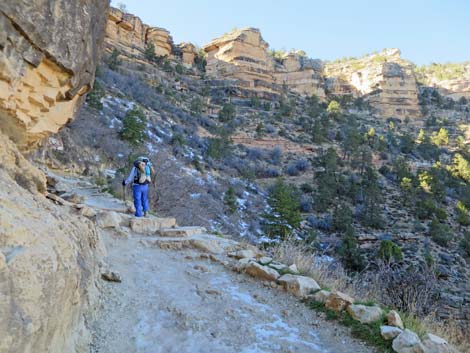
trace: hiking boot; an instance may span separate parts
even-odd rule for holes
[[[148,216],[148,212],[145,211],[143,215],[145,216],[143,217],[147,217]]]

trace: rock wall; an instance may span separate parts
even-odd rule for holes
[[[309,96],[314,95],[318,96],[321,100],[325,98],[324,79],[322,74],[323,66],[320,60],[313,60],[294,52],[292,52],[285,55],[281,62],[275,66],[274,77],[276,85],[285,85],[291,90],[300,94]]]
[[[203,48],[207,53],[207,73],[209,77],[217,79],[235,79],[237,88],[242,88],[238,91],[243,93],[245,89],[260,96],[269,97],[270,94],[280,95],[283,86],[302,95],[316,95],[323,99],[325,98],[325,90],[332,95],[343,95],[348,94],[358,97],[365,97],[382,117],[417,118],[421,116],[418,101],[418,93],[416,80],[411,63],[401,59],[399,50],[393,49],[356,59],[324,64],[320,61],[309,59],[296,52],[291,52],[276,60],[267,53],[268,44],[263,40],[259,29],[247,28],[240,30],[235,30],[212,41]]]
[[[274,68],[274,63],[267,51],[268,45],[263,39],[259,30],[255,28],[247,28],[239,30],[235,30],[212,41],[203,47],[207,54],[207,62],[206,71],[209,77],[220,79],[237,79],[237,86],[246,90],[266,96],[275,93],[273,72]]]
[[[83,96],[90,88],[94,79],[94,70],[98,61],[105,22],[103,16],[107,8],[107,0],[87,0],[79,2],[69,2],[64,0],[46,1],[7,0],[0,3],[0,125],[3,131],[15,141],[23,150],[32,148],[40,139],[59,130],[72,116]]]
[[[46,180],[44,174],[33,166],[23,157],[22,152],[31,150],[41,138],[59,130],[73,115],[84,95],[93,84],[95,69],[100,56],[108,4],[108,0],[85,0],[78,2],[59,0],[25,1],[18,0],[7,0],[0,3],[0,300],[0,353],[74,352],[84,353],[89,351],[89,340],[83,314],[94,298],[97,263],[104,250],[93,224],[86,219],[77,215],[67,206],[58,206],[45,198]]]
[[[351,94],[357,97],[363,96],[376,110],[381,117],[417,118],[421,116],[418,100],[418,92],[416,80],[413,70],[412,64],[400,58],[399,49],[388,49],[376,54],[371,54],[359,59],[354,59],[326,64],[324,71],[327,83],[326,88],[330,94],[335,95]]]
[[[109,9],[106,27],[106,45],[108,49],[116,48],[124,54],[131,56],[143,57],[143,53],[148,43],[154,44],[156,56],[169,56],[172,54],[173,42],[169,32],[162,28],[148,26],[142,22],[140,18],[131,14],[125,13],[118,9],[114,8]]]

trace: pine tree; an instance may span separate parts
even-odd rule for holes
[[[371,167],[367,167],[365,173],[362,183],[362,191],[364,198],[364,212],[362,216],[362,221],[365,226],[376,228],[381,228],[383,221],[380,210],[380,204],[382,200],[378,186],[377,181],[377,174]]]
[[[351,226],[346,232],[345,237],[344,237],[338,250],[338,252],[345,267],[354,271],[361,271],[364,267],[364,258],[358,244],[355,234],[354,230]]]
[[[271,210],[263,216],[263,222],[266,233],[271,237],[284,239],[294,231],[300,224],[301,218],[298,199],[296,191],[293,187],[285,183],[283,179],[278,179],[273,187],[269,190],[268,203],[271,209]]]
[[[144,51],[144,55],[146,59],[152,62],[156,62],[155,45],[151,42],[149,42],[149,44],[148,42]]]
[[[237,202],[234,188],[231,186],[230,186],[225,194],[224,198],[224,202],[226,206],[229,213],[234,214],[237,209]]]
[[[107,62],[108,65],[111,70],[115,71],[117,68],[121,63],[119,59],[120,51],[114,48],[110,56],[108,57]]]
[[[130,143],[131,145],[136,146],[141,143],[146,139],[145,131],[146,127],[146,118],[142,111],[139,108],[135,107],[131,110],[127,111],[127,112],[123,121],[123,127],[120,133],[121,138],[126,141]]]

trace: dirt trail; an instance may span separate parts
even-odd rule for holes
[[[93,336],[92,353],[211,353],[324,352],[366,353],[375,351],[350,337],[346,329],[325,320],[287,293],[268,287],[246,275],[234,273],[218,262],[211,261],[208,256],[193,249],[177,250],[165,250],[151,246],[139,235],[130,233],[128,238],[120,236],[111,231],[103,231],[102,235],[107,249],[107,262],[112,270],[119,271],[123,283],[100,282],[102,289],[101,306],[94,320],[89,320]],[[120,201],[98,194],[93,189],[76,186],[74,191],[86,197],[85,203],[93,207],[118,208],[123,205]]]

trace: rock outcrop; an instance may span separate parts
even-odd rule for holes
[[[85,326],[84,313],[96,297],[95,279],[98,275],[98,261],[104,253],[104,249],[93,224],[86,218],[73,215],[71,207],[55,205],[41,194],[45,189],[45,176],[25,159],[8,137],[0,133],[0,306],[0,353],[73,352],[88,353],[89,336]]]
[[[290,52],[285,55],[275,67],[274,75],[275,83],[282,86],[284,85],[289,89],[300,94],[308,96],[315,95],[321,99],[325,99],[324,81],[323,74],[322,76],[323,65],[320,60],[315,60],[307,58],[306,56],[296,52]]]
[[[119,9],[115,8],[110,8],[106,26],[106,43],[107,49],[117,49],[122,53],[132,57],[136,56],[142,58],[145,50],[148,44],[152,43],[155,48],[155,56],[169,56],[172,54],[173,42],[169,32],[165,29],[157,27],[152,27],[143,23],[140,18],[129,13],[125,13]]]
[[[23,157],[22,152],[32,149],[40,139],[59,130],[74,114],[84,95],[93,85],[95,69],[100,56],[104,32],[108,0],[85,0],[78,2],[58,0],[30,1],[8,0],[0,3],[0,234],[0,353],[67,352],[86,353],[89,349],[89,335],[85,326],[84,313],[95,297],[95,282],[98,272],[98,261],[104,250],[93,224],[65,202],[58,205],[44,197],[46,190],[46,177]]]
[[[237,29],[227,34],[213,40],[202,48],[207,52],[207,62],[206,71],[208,76],[219,79],[236,79],[238,87],[242,90],[247,90],[262,96],[268,97],[276,92],[273,86],[274,82],[273,72],[274,68],[274,63],[267,50],[268,44],[262,37],[259,29],[253,28]]]
[[[379,53],[373,54],[357,59],[344,60],[325,64],[324,74],[327,82],[326,89],[331,95],[342,95],[349,94],[355,97],[364,97],[377,111],[381,117],[395,117],[403,119],[407,117],[412,119],[421,117],[418,101],[418,90],[412,64],[400,58],[399,49],[387,49]]]
[[[105,21],[104,14],[109,2],[102,0],[86,0],[79,2],[55,1],[7,1],[0,2],[0,124],[2,131],[15,141],[22,150],[30,149],[41,139],[51,133],[55,133],[72,117],[84,94],[90,90],[94,79],[95,68],[99,59]]]
[[[418,100],[418,90],[412,64],[400,58],[400,51],[396,49],[385,50],[380,53],[366,56],[360,59],[345,60],[324,64],[319,60],[309,59],[301,52],[290,52],[279,58],[270,56],[267,49],[268,45],[263,39],[259,30],[254,28],[235,30],[212,41],[202,48],[207,52],[207,76],[217,79],[236,80],[235,86],[239,96],[257,95],[266,98],[270,98],[283,92],[283,87],[299,94],[309,96],[313,94],[322,99],[325,99],[325,91],[332,95],[351,95],[355,97],[364,97],[381,117],[417,118],[421,116]]]
[[[191,67],[194,63],[197,52],[196,47],[191,43],[179,43],[178,47],[180,51],[181,59],[183,63],[186,67]]]

